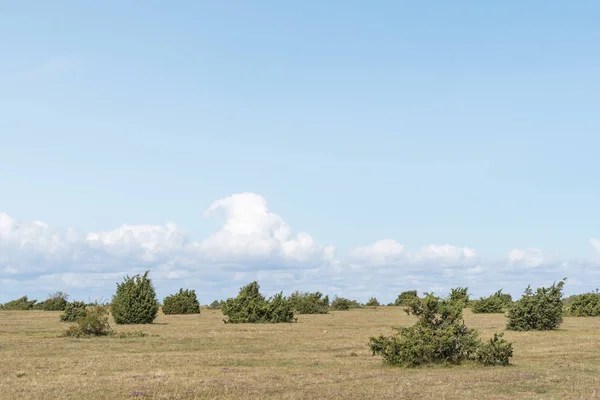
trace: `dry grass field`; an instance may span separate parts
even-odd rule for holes
[[[300,316],[296,324],[256,325],[223,325],[221,311],[203,310],[201,315],[181,316],[159,316],[154,324],[141,326],[112,326],[119,331],[143,330],[151,336],[125,339],[112,337],[77,339],[57,337],[68,325],[58,321],[59,312],[25,311],[0,311],[0,398],[4,400],[45,399],[119,399],[138,398],[167,399],[500,399],[600,399],[600,318],[566,318],[560,330],[551,332],[507,332],[506,338],[514,342],[515,355],[512,367],[483,367],[468,364],[452,367],[430,367],[411,370],[385,366],[379,357],[373,357],[368,350],[368,338],[379,333],[391,334],[391,325],[411,325],[414,320],[406,315],[401,307],[379,307],[317,315]],[[486,338],[505,327],[504,315],[473,315],[467,311],[464,317],[468,326],[479,329]]]

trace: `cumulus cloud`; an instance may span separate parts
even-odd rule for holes
[[[569,277],[568,288],[593,289],[600,285],[600,269],[597,263],[580,261],[566,261],[548,257],[538,249],[514,249],[501,259],[484,258],[470,247],[431,244],[411,250],[394,239],[385,239],[351,249],[345,257],[337,257],[334,246],[319,244],[307,232],[294,232],[284,219],[270,210],[265,198],[253,193],[239,193],[216,201],[205,210],[204,218],[217,218],[221,223],[220,228],[204,239],[195,240],[176,224],[152,225],[125,225],[103,232],[81,232],[73,228],[63,229],[52,227],[40,221],[20,221],[0,212],[0,302],[25,294],[39,296],[55,290],[64,290],[79,298],[96,297],[109,298],[121,277],[150,270],[160,297],[183,287],[195,288],[204,302],[231,296],[245,283],[258,279],[266,294],[297,289],[323,292],[362,299],[377,295],[383,301],[392,301],[401,290],[434,291],[441,294],[456,286],[469,286],[473,295],[485,295],[502,288],[516,296],[529,284],[538,285],[549,284],[565,276]],[[600,239],[590,239],[590,243],[600,252]]]

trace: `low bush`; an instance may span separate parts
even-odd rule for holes
[[[290,302],[292,307],[296,314],[327,314],[329,311],[329,305],[330,303],[328,295],[323,297],[323,293],[317,292],[312,293],[308,292],[304,293],[296,291],[290,295],[288,299]]]
[[[503,337],[505,333],[495,333],[493,338],[486,342],[481,343],[476,352],[477,361],[485,365],[492,366],[499,365],[506,366],[510,364],[510,359],[513,355],[512,343],[506,341]]]
[[[548,288],[540,287],[534,293],[529,285],[520,299],[512,304],[508,312],[508,318],[507,329],[520,331],[539,330],[550,330],[557,329],[563,320],[562,292],[566,278]]]
[[[163,313],[168,315],[175,314],[196,314],[200,313],[200,306],[194,290],[185,290],[181,289],[178,293],[166,297],[163,302]]]
[[[241,288],[237,297],[227,299],[222,306],[221,311],[229,318],[223,322],[230,323],[273,323],[294,322],[294,314],[292,304],[280,293],[267,300],[260,292],[258,283],[255,281]]]
[[[68,303],[68,294],[61,292],[57,292],[49,295],[47,299],[40,303],[36,303],[36,307],[45,311],[64,311],[66,306]]]
[[[597,288],[596,292],[592,292],[573,296],[570,297],[569,300],[570,305],[568,306],[567,311],[570,316],[581,317],[589,317],[600,316],[600,293]]]
[[[18,299],[10,301],[4,304],[0,309],[5,310],[29,310],[33,309],[36,304],[37,300],[29,300],[27,296],[24,296]]]
[[[502,293],[502,289],[490,296],[486,297],[482,297],[478,300],[474,300],[471,304],[471,309],[473,313],[503,313],[511,306],[512,300],[510,294],[506,294]]]
[[[365,305],[365,306],[369,306],[371,307],[376,306],[380,306],[380,304],[378,300],[375,297],[371,297],[367,302]]]
[[[494,344],[484,344],[479,340],[477,331],[466,327],[462,318],[462,308],[459,303],[448,300],[442,300],[428,293],[423,299],[414,298],[408,305],[407,313],[417,316],[418,320],[412,327],[393,328],[398,332],[390,337],[382,336],[376,337],[371,337],[369,344],[373,355],[381,355],[386,363],[405,367],[414,367],[430,364],[458,364],[463,361],[471,360],[487,364],[496,359],[503,361],[493,364],[502,364],[512,356],[512,346],[510,353],[506,348],[512,344],[505,342],[497,336],[492,340]],[[495,345],[501,349],[497,351]]]
[[[339,297],[338,298],[337,295],[331,303],[331,309],[334,310],[339,311],[343,311],[348,310],[354,308],[360,308],[361,306],[357,301],[348,299],[347,298]]]
[[[398,306],[407,306],[413,299],[418,298],[416,290],[408,290],[410,291],[405,291],[399,294],[393,305]]]
[[[108,311],[106,307],[98,306],[90,306],[85,309],[85,314],[81,317],[77,319],[75,323],[70,326],[65,333],[64,336],[81,338],[82,337],[97,336],[105,336],[113,334],[108,321]]]
[[[116,323],[119,324],[143,324],[152,323],[157,315],[159,307],[155,291],[147,272],[143,275],[136,275],[132,277],[127,276],[122,283],[118,283],[116,294],[113,296],[111,304],[111,312]]]
[[[213,309],[221,309],[222,305],[223,305],[224,301],[218,300],[214,300],[208,307],[208,308]]]
[[[86,303],[78,301],[68,302],[63,312],[60,316],[60,320],[64,322],[76,322],[80,318],[86,316]]]

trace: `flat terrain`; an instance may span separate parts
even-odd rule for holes
[[[368,348],[368,338],[373,335],[392,333],[391,326],[409,325],[415,321],[398,307],[378,307],[321,315],[300,316],[296,324],[258,325],[225,325],[220,311],[203,310],[201,315],[183,316],[159,316],[154,324],[139,326],[112,326],[119,332],[143,330],[152,336],[123,339],[112,337],[77,339],[57,337],[69,325],[59,322],[59,312],[25,311],[0,311],[0,396],[1,400],[44,399],[116,399],[139,398],[167,399],[457,399],[600,399],[600,318],[566,318],[560,330],[551,332],[506,333],[506,338],[514,342],[515,355],[512,367],[482,367],[470,364],[454,367],[435,367],[410,370],[384,366],[381,358],[372,356]],[[486,338],[505,327],[504,315],[474,315],[466,311],[465,319],[468,326],[479,329]]]

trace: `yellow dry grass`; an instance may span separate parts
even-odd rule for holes
[[[587,399],[600,398],[600,318],[566,318],[560,330],[551,332],[506,332],[506,338],[514,342],[515,355],[512,367],[482,367],[470,364],[454,367],[431,367],[411,370],[384,366],[380,358],[370,355],[367,338],[380,333],[389,334],[391,325],[409,325],[415,321],[398,307],[378,307],[321,315],[300,316],[296,324],[258,325],[225,325],[220,311],[204,310],[201,315],[179,316],[159,315],[155,324],[140,326],[112,326],[120,332],[142,330],[152,335],[147,337],[122,339],[109,337],[78,339],[57,337],[68,325],[58,321],[59,313],[35,311],[0,311],[0,396],[1,400],[44,399],[116,399],[139,398],[166,399],[449,399]],[[505,328],[504,315],[473,315],[467,311],[464,316],[468,326],[479,329],[485,338]]]

